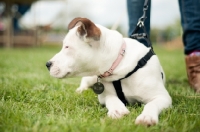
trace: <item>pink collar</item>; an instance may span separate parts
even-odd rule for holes
[[[103,73],[105,74],[102,75],[102,74],[98,76],[101,78],[107,77],[111,75],[112,75],[114,69],[118,66],[122,59],[125,53],[126,45],[125,40],[122,45],[119,53],[117,58],[114,62],[109,70]]]

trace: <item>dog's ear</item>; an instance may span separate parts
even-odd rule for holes
[[[75,27],[75,26],[79,26],[77,30],[77,31],[80,36],[85,38],[89,40],[90,39],[99,40],[100,38],[101,32],[99,28],[92,22],[89,19],[85,18],[81,18],[79,17],[74,19],[69,23],[68,28],[69,30]]]

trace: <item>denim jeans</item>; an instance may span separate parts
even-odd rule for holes
[[[185,54],[188,54],[194,51],[200,51],[200,0],[179,0],[179,5],[181,17],[181,22],[183,30],[183,41],[185,49]]]
[[[179,5],[181,17],[181,22],[183,30],[183,36],[184,50],[185,54],[188,54],[194,51],[200,51],[200,0],[179,0]],[[134,30],[139,18],[142,16],[143,12],[143,8],[144,2],[146,0],[127,0],[127,4],[129,23],[129,33],[128,31],[129,36],[130,36],[133,30]],[[149,9],[147,12],[147,18],[145,22],[145,26],[148,34],[150,35],[150,5],[149,5]],[[149,4],[151,3],[151,0],[149,0]],[[145,45],[147,44],[145,43],[144,43]]]
[[[138,20],[143,14],[143,8],[145,0],[127,0],[127,6],[128,14],[129,28],[128,35],[130,36],[131,34],[134,30],[138,22]],[[146,13],[147,19],[146,19],[144,24],[147,32],[148,36],[150,36],[150,12],[151,4],[151,0],[149,0],[149,4],[148,9]],[[145,40],[138,40],[142,43],[147,46],[148,45]],[[140,30],[139,32],[141,32]]]

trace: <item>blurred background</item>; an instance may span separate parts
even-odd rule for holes
[[[73,18],[78,17],[86,17],[90,19],[94,22],[105,26],[108,28],[117,30],[127,37],[128,29],[128,24],[127,13],[126,0],[59,0],[0,0],[0,47],[27,47],[40,45],[45,44],[62,44],[62,40],[67,32],[67,25]],[[178,4],[178,0],[152,0],[151,15],[151,40],[153,44],[157,44],[165,46],[169,48],[183,48],[181,39],[182,31],[180,23],[180,17]]]

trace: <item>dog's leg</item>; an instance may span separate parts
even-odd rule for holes
[[[125,115],[130,113],[129,111],[117,96],[112,95],[108,95],[110,96],[107,96],[105,101],[107,109],[108,109],[108,117],[110,117],[114,119],[120,118],[124,116]]]
[[[135,123],[138,124],[142,124],[148,126],[154,125],[158,123],[158,118],[159,114],[163,109],[167,108],[171,105],[171,101],[172,102],[170,97],[169,96],[161,95],[162,96],[158,96],[151,101],[147,103],[144,107],[143,111],[142,112],[136,119]]]
[[[107,112],[108,117],[110,117],[114,119],[120,118],[124,116],[125,115],[130,113],[129,111],[125,106],[122,101],[118,98],[115,90],[112,83],[111,82],[107,82],[102,80],[102,84],[103,83],[105,88],[103,93],[98,95],[98,99],[100,103],[100,104],[105,105],[108,110],[108,114]]]
[[[86,90],[91,86],[97,82],[97,76],[95,75],[96,76],[91,76],[83,77],[81,80],[81,84],[80,85],[76,90],[77,93],[81,93],[85,90]]]

